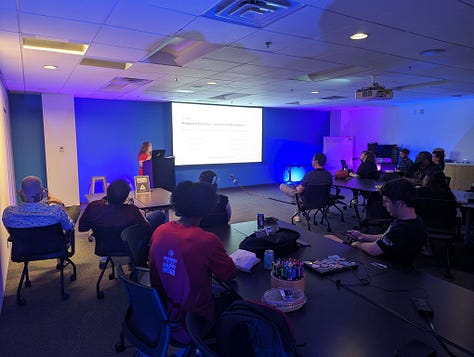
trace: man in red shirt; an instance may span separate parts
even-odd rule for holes
[[[170,320],[183,323],[172,330],[172,339],[182,343],[187,343],[191,340],[184,323],[187,312],[194,312],[209,322],[209,327],[213,326],[216,316],[211,288],[212,284],[211,274],[215,275],[218,280],[225,281],[231,279],[236,274],[236,268],[232,260],[227,254],[220,239],[214,234],[206,231],[199,227],[200,222],[217,203],[216,190],[209,184],[204,182],[194,183],[190,181],[186,181],[179,184],[172,196],[172,201],[175,205],[176,215],[180,217],[178,221],[169,222],[158,227],[152,235],[149,257],[151,285],[157,289],[166,306]]]

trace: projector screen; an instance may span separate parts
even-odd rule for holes
[[[262,108],[224,106],[182,103],[172,103],[172,121],[173,153],[176,166],[189,165],[221,164],[238,163],[251,163],[262,162]]]

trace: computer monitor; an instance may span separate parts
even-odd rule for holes
[[[152,150],[152,158],[164,158],[165,156],[165,149],[154,149],[156,150]]]

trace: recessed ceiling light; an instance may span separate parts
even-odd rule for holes
[[[79,44],[64,42],[44,40],[31,38],[23,38],[23,48],[28,49],[40,50],[45,51],[56,52],[70,54],[79,55],[83,55],[87,50],[89,46],[85,44]]]
[[[213,81],[210,81],[206,83],[209,85],[216,85],[217,83]]]
[[[354,40],[360,40],[364,39],[368,37],[368,34],[360,32],[361,33],[356,33],[350,36],[351,39]]]
[[[316,91],[311,91],[312,94],[316,94],[321,93],[319,91],[315,90]]]
[[[446,51],[447,50],[441,49],[429,49],[427,50],[421,51],[419,54],[424,57],[433,57],[442,53]]]
[[[52,65],[43,65],[43,68],[46,69],[50,70],[54,70],[58,68],[58,66]]]

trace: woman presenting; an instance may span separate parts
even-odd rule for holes
[[[143,162],[147,160],[150,160],[152,157],[151,152],[152,154],[152,143],[148,141],[142,143],[138,156],[139,168],[139,175],[143,175]]]

